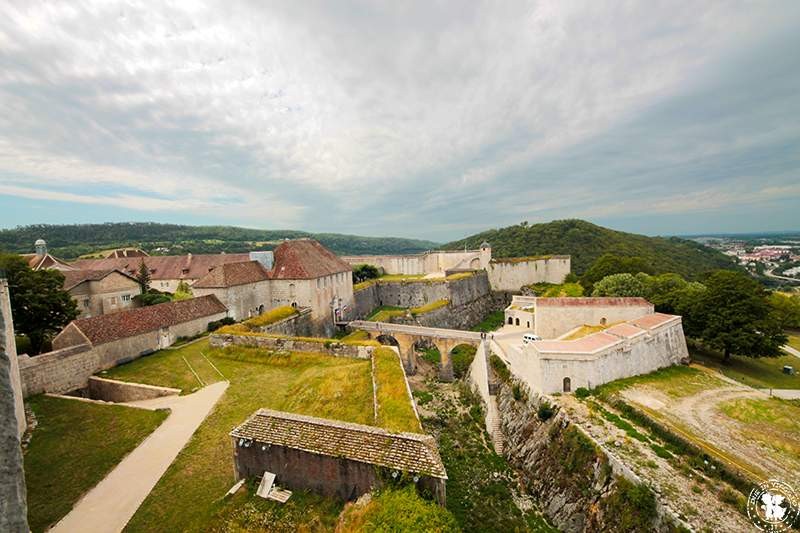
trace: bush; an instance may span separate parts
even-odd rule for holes
[[[592,395],[592,391],[584,387],[580,387],[575,390],[575,395],[577,398],[584,399]]]
[[[171,300],[171,297],[166,294],[154,292],[148,292],[134,296],[134,300],[138,305],[143,307],[155,305],[172,301]]]
[[[638,532],[648,532],[653,530],[652,525],[657,516],[655,494],[646,484],[635,484],[624,478],[617,478],[616,483],[616,488],[604,502],[605,506],[604,515],[609,517],[609,528],[615,531]]]
[[[207,331],[212,332],[216,331],[218,329],[223,326],[233,325],[236,321],[230,317],[225,317],[220,320],[209,322],[207,327]]]
[[[538,408],[537,413],[538,418],[542,421],[546,421],[550,419],[555,415],[555,411],[552,405],[546,400],[542,400]]]
[[[490,365],[494,371],[498,378],[505,382],[509,382],[511,378],[510,372],[504,362],[495,354],[491,354],[489,359]]]
[[[22,335],[16,335],[15,338],[16,350],[18,354],[32,354],[32,347],[30,339],[26,336]]]
[[[463,378],[472,363],[477,349],[473,346],[469,345],[459,345],[454,348],[450,354],[455,378]]]

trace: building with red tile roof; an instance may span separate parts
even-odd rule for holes
[[[135,297],[141,293],[141,288],[136,278],[118,270],[75,270],[62,272],[65,279],[63,287],[77,303],[80,314],[80,318],[84,318],[116,312],[135,307],[136,303]]]
[[[192,291],[195,296],[214,294],[229,310],[229,315],[236,320],[242,320],[262,313],[271,306],[270,273],[259,261],[249,261],[240,263],[230,263],[217,266],[192,286]]]

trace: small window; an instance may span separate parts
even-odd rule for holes
[[[88,299],[84,299],[83,301],[83,305],[85,308],[89,308],[90,304],[90,300]]]
[[[125,302],[130,302],[131,300],[131,296],[128,294],[124,295],[122,295],[122,301]]]

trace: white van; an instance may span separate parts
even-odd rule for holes
[[[523,344],[529,344],[535,341],[539,341],[542,340],[541,337],[532,333],[525,333],[523,336]]]

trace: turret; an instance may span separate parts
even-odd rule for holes
[[[47,253],[47,246],[45,240],[40,238],[41,239],[36,240],[34,245],[35,247],[35,252],[37,257],[44,257]]]
[[[480,246],[480,259],[481,267],[488,270],[489,266],[492,256],[491,248],[490,244],[485,240]]]

